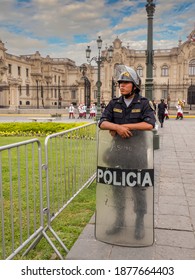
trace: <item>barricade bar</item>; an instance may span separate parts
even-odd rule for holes
[[[0,147],[0,209],[1,215],[0,224],[1,232],[0,241],[2,245],[0,250],[1,250],[1,259],[12,259],[18,253],[34,238],[41,232],[44,227],[43,225],[42,202],[43,201],[42,190],[41,145],[38,139],[34,139],[8,145]]]

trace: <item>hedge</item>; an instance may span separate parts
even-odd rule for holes
[[[45,136],[62,131],[63,131],[76,127],[86,124],[84,123],[35,123],[19,123],[16,122],[12,123],[0,123],[0,136]]]

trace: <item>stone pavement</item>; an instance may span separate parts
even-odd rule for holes
[[[73,260],[165,260],[195,260],[195,119],[191,118],[184,118],[184,120],[177,120],[173,119],[166,120],[163,128],[159,128],[160,142],[160,149],[154,151],[155,184],[154,189],[155,194],[154,197],[155,205],[154,209],[155,215],[155,240],[153,245],[148,247],[135,248],[131,247],[123,247],[104,243],[96,240],[94,236],[94,215],[91,219],[67,255],[66,259]]]
[[[38,117],[40,117],[47,118],[51,116],[47,114],[27,114],[0,114],[0,123],[18,122],[32,122],[31,118]],[[95,120],[87,118],[85,119],[80,119],[76,118],[74,119],[70,119],[67,117],[69,116],[64,114],[63,116],[52,121],[55,123],[56,122],[62,123],[77,122],[77,123],[82,122],[92,122]],[[40,120],[43,122],[49,122],[46,120]]]

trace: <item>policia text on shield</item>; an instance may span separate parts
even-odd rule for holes
[[[97,239],[108,243],[125,246],[147,246],[152,245],[153,241],[153,177],[153,134],[151,130],[155,127],[155,118],[153,105],[148,99],[140,95],[141,80],[135,70],[127,66],[121,65],[117,69],[119,87],[121,95],[119,98],[113,98],[106,107],[100,119],[99,125],[100,129],[99,134],[97,180],[97,191],[96,224],[95,233]]]

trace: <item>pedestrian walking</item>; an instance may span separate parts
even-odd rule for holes
[[[87,112],[87,106],[84,104],[82,108],[83,112],[83,118],[85,118],[86,120]]]
[[[101,114],[103,112],[106,106],[105,102],[103,101],[101,104]]]
[[[170,118],[169,117],[168,104],[166,109],[165,107],[165,112],[164,117],[166,120]]]
[[[92,105],[91,103],[90,109],[90,113],[89,118],[91,119],[96,117],[96,107],[94,103]]]
[[[152,103],[155,111],[154,111],[156,115],[156,110],[157,108],[155,100],[152,100]]]
[[[183,111],[182,107],[180,103],[179,102],[176,106],[177,110],[177,113],[176,120],[181,119],[179,120],[183,120]]]
[[[80,104],[78,107],[78,119],[82,119],[83,117],[83,104]]]
[[[167,106],[164,101],[164,99],[161,99],[161,101],[158,105],[158,118],[161,125],[161,129],[163,126],[165,115],[165,110],[167,107]]]
[[[70,118],[74,119],[75,118],[74,113],[75,109],[73,105],[74,104],[70,104],[69,109],[69,119],[72,119]]]

